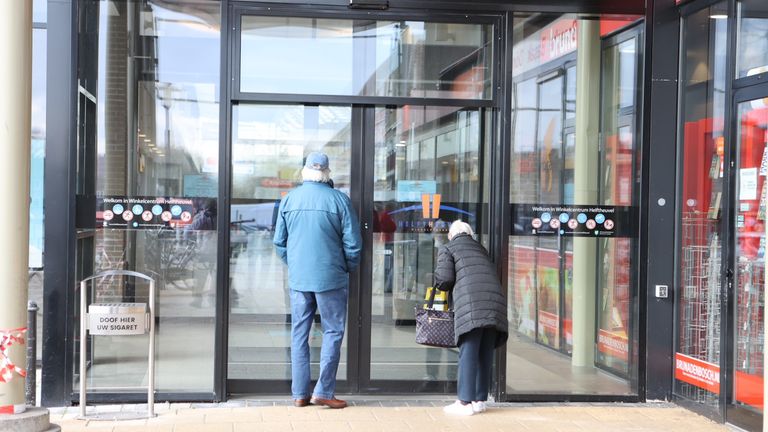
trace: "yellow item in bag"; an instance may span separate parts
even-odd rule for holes
[[[432,310],[443,311],[448,310],[448,306],[447,301],[448,292],[438,290],[435,294]],[[428,309],[428,304],[431,293],[434,288],[429,286],[426,291],[425,300],[423,307],[424,309]]]

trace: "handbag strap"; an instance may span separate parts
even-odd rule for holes
[[[432,310],[434,306],[434,302],[436,294],[437,288],[431,286],[431,290],[427,305],[427,309]],[[445,311],[451,310],[452,300],[452,291],[448,291],[446,294],[446,298],[445,303],[446,306]]]

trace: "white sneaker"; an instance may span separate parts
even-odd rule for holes
[[[485,402],[483,401],[480,401],[476,402],[472,402],[471,405],[474,413],[481,413],[486,411],[487,410],[487,406]]]
[[[443,409],[445,413],[450,415],[465,416],[472,416],[475,412],[473,408],[472,404],[463,405],[459,400],[450,405],[444,407]]]

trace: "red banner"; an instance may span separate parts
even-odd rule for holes
[[[714,393],[719,394],[720,388],[720,367],[715,364],[699,360],[689,356],[679,353],[675,353],[675,377],[679,380],[707,390]]]
[[[578,41],[578,19],[560,19],[555,22],[541,31],[540,42],[540,55],[541,63],[545,63],[549,61],[563,56],[576,50]]]
[[[628,361],[629,355],[628,337],[620,335],[600,329],[598,335],[598,350],[605,354],[623,361]]]
[[[735,388],[736,400],[742,402],[758,409],[762,410],[764,402],[763,399],[764,383],[763,376],[750,374],[736,370],[735,375]]]

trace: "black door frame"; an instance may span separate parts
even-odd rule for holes
[[[41,402],[46,406],[69,405],[72,401],[72,328],[70,324],[74,302],[71,288],[76,282],[75,235],[75,144],[78,66],[78,54],[81,49],[80,0],[50,0],[49,5],[47,41],[47,114],[45,201],[46,214],[56,214],[56,218],[46,218],[44,308],[44,340]],[[514,3],[495,1],[474,2],[462,0],[443,1],[389,0],[393,11],[349,11],[346,0],[319,0],[312,6],[301,0],[262,0],[258,3],[247,1],[221,0],[221,49],[220,178],[228,179],[229,169],[224,161],[230,160],[231,112],[228,105],[234,94],[229,59],[233,58],[233,39],[230,11],[235,7],[285,8],[294,11],[331,11],[343,16],[358,14],[385,18],[389,16],[434,16],[472,13],[496,21],[499,31],[495,37],[498,48],[493,55],[503,54],[494,90],[491,124],[492,135],[497,144],[490,150],[493,161],[489,175],[502,181],[492,183],[491,197],[507,197],[509,185],[505,179],[509,169],[508,144],[511,138],[505,113],[509,112],[512,92],[511,87],[512,47],[503,36],[514,11],[529,12],[644,14],[653,19],[656,0],[615,3],[607,0],[523,0]],[[227,348],[228,295],[219,287],[216,300],[215,355],[213,392],[184,392],[158,393],[158,400],[179,401],[222,401],[228,396],[226,374]],[[507,209],[492,202],[490,206],[492,232],[490,253],[496,261],[502,279],[506,282],[506,253],[503,249],[506,226],[503,222]],[[639,368],[640,400],[644,398],[646,377],[656,396],[670,387],[662,377],[647,376],[644,360]],[[94,402],[140,402],[146,397],[137,393],[110,393],[93,395]],[[218,225],[220,250],[229,243],[228,214],[221,214]],[[543,397],[530,397],[525,400],[605,400],[586,395],[580,398],[547,395]],[[227,258],[220,258],[217,287],[226,285]],[[227,181],[219,181],[219,198],[228,196],[231,188]],[[373,98],[369,104],[390,103],[390,98]],[[464,106],[483,105],[475,100],[454,103]],[[497,383],[503,383],[504,372],[498,368]],[[499,365],[504,363],[505,352],[498,350]],[[645,353],[643,335],[640,339],[641,358]],[[430,103],[424,100],[414,101],[406,99],[404,103]],[[654,315],[666,315],[664,311],[653,309]],[[646,87],[646,97],[653,93]],[[643,175],[644,189],[648,181]],[[642,301],[641,313],[646,310]],[[442,104],[454,104],[441,100]],[[641,328],[645,321],[641,316]]]
[[[737,292],[739,288],[737,276],[738,254],[737,236],[738,188],[740,166],[740,144],[740,132],[739,123],[741,119],[739,115],[739,105],[754,100],[768,97],[768,82],[735,89],[733,93],[732,101],[729,105],[731,114],[729,123],[730,129],[728,136],[733,144],[727,150],[730,155],[730,168],[728,176],[729,183],[728,190],[730,198],[725,204],[728,209],[725,228],[728,232],[728,242],[722,244],[728,251],[723,255],[727,257],[726,278],[728,278],[726,294],[727,301],[726,313],[722,315],[722,327],[721,334],[727,335],[721,343],[724,355],[722,375],[721,397],[725,421],[749,430],[762,430],[763,415],[743,407],[735,405],[734,395],[736,351],[737,336],[738,302]]]
[[[232,3],[226,13],[229,43],[226,48],[229,58],[226,71],[228,91],[226,120],[226,136],[222,137],[220,172],[223,179],[220,183],[219,231],[226,234],[220,236],[219,250],[229,251],[229,233],[231,181],[232,108],[239,104],[278,104],[343,105],[352,107],[352,139],[351,200],[357,208],[363,230],[364,250],[360,268],[350,276],[350,293],[348,309],[347,344],[347,379],[337,383],[339,393],[378,393],[402,394],[416,391],[413,381],[400,380],[384,381],[370,379],[371,341],[371,295],[373,190],[374,148],[374,113],[377,106],[458,106],[477,109],[482,112],[495,106],[499,97],[498,87],[502,79],[499,49],[493,51],[494,85],[489,99],[452,99],[397,97],[246,93],[240,91],[240,25],[243,16],[273,16],[348,19],[354,21],[354,25],[375,20],[409,20],[484,24],[492,26],[492,39],[496,42],[502,40],[502,14],[461,15],[452,13],[430,13],[410,11],[384,11],[373,13],[330,7],[295,8],[284,5],[258,5],[242,3]],[[219,254],[219,287],[217,291],[217,335],[216,382],[223,385],[220,398],[225,399],[227,394],[288,394],[291,383],[287,380],[261,380],[227,379],[227,362],[229,310],[229,255]],[[419,388],[421,393],[447,393],[456,391],[455,382],[438,381]],[[496,137],[494,133],[490,142],[483,145],[496,146]]]

